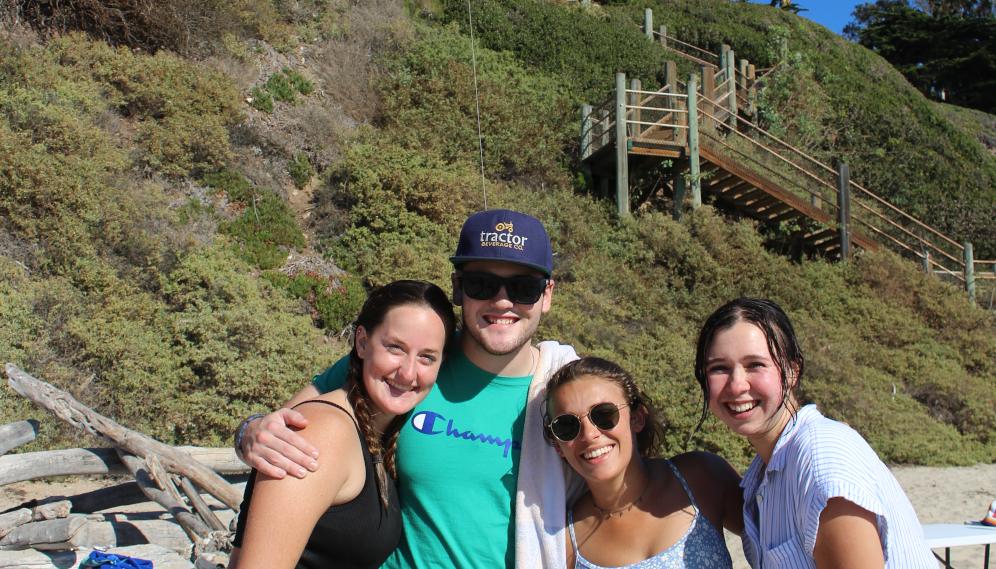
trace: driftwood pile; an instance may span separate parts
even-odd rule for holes
[[[211,569],[226,564],[235,525],[226,526],[203,499],[202,491],[237,513],[242,500],[242,489],[229,483],[221,476],[247,472],[248,467],[235,456],[234,450],[191,447],[172,447],[125,427],[81,404],[69,394],[29,375],[10,362],[6,368],[9,387],[60,419],[114,445],[109,448],[81,448],[0,456],[0,486],[23,481],[69,475],[130,475],[135,481],[69,497],[54,497],[24,504],[20,507],[0,514],[0,569],[11,567],[34,567],[34,562],[18,562],[3,551],[22,550],[85,550],[151,544],[182,553],[200,569]],[[94,512],[117,506],[133,504],[154,501],[167,511],[172,519],[141,519],[122,521],[112,514],[109,519]],[[0,455],[35,438],[39,424],[32,420],[0,426]]]

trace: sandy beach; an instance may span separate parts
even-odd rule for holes
[[[970,467],[893,467],[892,471],[908,495],[922,524],[947,523],[960,524],[967,520],[978,520],[982,518],[989,503],[996,498],[996,465],[978,465]],[[106,478],[83,478],[53,482],[28,482],[9,485],[0,489],[0,512],[29,500],[56,495],[68,496],[89,491],[126,480],[113,481]],[[984,551],[983,546],[966,546],[952,549],[952,565],[958,569],[982,567]],[[162,508],[152,502],[107,511],[130,515],[148,515],[162,513]],[[738,537],[727,533],[727,541],[736,569],[748,569]],[[213,502],[220,516],[226,523],[231,517],[231,510],[222,510],[221,505]],[[938,549],[937,554],[943,555],[943,551]],[[992,557],[996,557],[995,547]]]

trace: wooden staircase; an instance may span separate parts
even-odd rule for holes
[[[678,80],[673,61],[666,64],[664,86],[656,91],[643,91],[639,80],[616,74],[616,94],[595,107],[584,105],[582,112],[581,155],[583,166],[601,195],[608,197],[614,188],[618,214],[628,216],[631,206],[643,203],[649,195],[630,196],[630,174],[653,170],[661,176],[675,203],[674,215],[679,218],[687,200],[696,208],[706,199],[785,232],[810,251],[829,259],[848,259],[855,250],[877,250],[884,244],[902,255],[920,262],[926,271],[963,284],[973,297],[976,279],[996,279],[996,273],[975,274],[975,264],[986,264],[996,269],[996,261],[974,260],[971,243],[958,243],[851,180],[846,162],[832,168],[755,124],[754,98],[766,79],[780,67],[757,70],[742,58],[737,66],[733,50],[726,45],[718,55],[668,36],[665,27],[653,30],[651,11],[647,9],[643,28],[648,40],[672,50],[676,54],[699,65],[702,73],[690,75],[687,83]],[[782,43],[783,60],[788,46]]]

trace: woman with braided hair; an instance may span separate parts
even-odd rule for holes
[[[343,568],[377,568],[393,553],[402,533],[401,517],[394,481],[395,444],[406,414],[425,398],[435,382],[440,364],[456,344],[454,311],[445,293],[434,284],[418,281],[398,281],[372,291],[356,321],[354,345],[348,360],[346,386],[294,406],[309,421],[300,434],[332,460],[324,461],[305,479],[290,477],[275,479],[253,470],[245,492],[230,567],[234,569]]]

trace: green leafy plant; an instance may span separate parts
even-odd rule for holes
[[[314,91],[314,87],[310,80],[307,79],[297,71],[296,71],[286,67],[282,71],[287,77],[289,81],[299,93],[306,96],[310,94]]]
[[[253,107],[268,114],[272,114],[274,110],[274,106],[273,99],[270,94],[256,86],[252,90],[252,103]]]
[[[307,301],[312,308],[312,316],[317,326],[330,330],[338,330],[350,324],[358,314],[366,298],[366,294],[360,278],[354,276],[326,277],[316,273],[301,273],[292,278],[279,271],[265,271],[262,276],[278,288],[285,289],[291,297]]]
[[[291,102],[295,100],[296,88],[290,81],[287,76],[282,73],[276,73],[267,80],[266,89],[273,97],[276,101],[285,102]]]
[[[294,160],[290,161],[288,165],[288,170],[293,179],[297,188],[301,189],[305,187],[315,173],[313,168],[310,163],[306,154],[302,152],[297,152],[294,157]]]
[[[238,241],[238,255],[249,264],[265,270],[284,264],[290,250],[299,250],[304,247],[304,236],[296,222],[293,214],[284,201],[271,190],[254,186],[238,173],[231,169],[205,176],[203,182],[216,189],[226,192],[230,201],[244,208],[241,214],[234,221],[222,224],[221,229]]]

